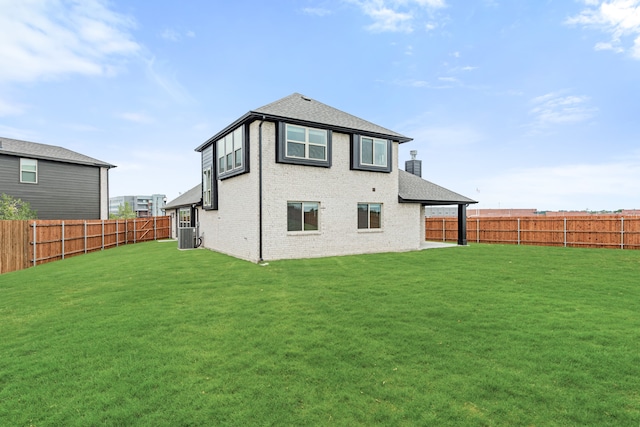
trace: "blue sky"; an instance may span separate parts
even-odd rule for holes
[[[200,181],[199,156],[193,149],[244,113],[297,91],[324,103],[414,138],[401,146],[398,161],[402,168],[414,148],[423,162],[423,177],[481,202],[473,207],[560,210],[640,208],[640,0],[360,0],[206,1],[0,0],[0,136],[62,146],[116,165],[110,172],[110,195],[165,193],[170,201]]]

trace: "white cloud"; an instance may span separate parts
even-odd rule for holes
[[[3,137],[29,141],[38,141],[42,142],[42,135],[30,129],[22,129],[6,125],[0,124],[0,133]]]
[[[434,84],[428,81],[424,80],[414,79],[394,80],[391,84],[399,86],[408,87],[418,88],[435,89],[448,89],[454,87],[459,87],[459,81],[450,80],[453,78],[442,77],[444,78],[438,78],[438,83]]]
[[[441,8],[446,7],[446,3],[445,0],[414,0],[415,2],[421,6],[425,7],[436,8]],[[399,2],[402,3],[411,3],[411,1],[405,1],[403,2]]]
[[[180,34],[176,31],[172,29],[166,29],[161,33],[161,37],[166,40],[173,41],[178,41],[180,38]]]
[[[5,100],[0,99],[0,117],[14,115],[19,115],[23,113],[26,108],[22,105],[11,102],[3,101]]]
[[[534,98],[531,102],[533,106],[529,113],[535,118],[534,123],[534,127],[540,128],[555,124],[574,123],[582,122],[592,118],[598,109],[589,105],[589,98],[586,96],[564,95],[563,92],[553,92]]]
[[[75,123],[64,124],[63,127],[78,132],[101,132],[102,130],[92,125]]]
[[[372,24],[366,27],[370,32],[402,32],[409,33],[414,31],[413,22],[421,15],[423,11],[432,11],[446,7],[445,0],[344,0],[350,3],[357,5],[362,11],[362,12],[373,20]],[[428,31],[436,28],[436,24],[431,21],[423,27]]]
[[[117,114],[117,117],[121,118],[128,121],[140,124],[149,124],[154,122],[155,120],[151,117],[144,113],[132,112],[127,112],[123,113]]]
[[[610,210],[637,207],[640,193],[637,183],[640,179],[640,157],[632,156],[629,160],[596,164],[572,164],[547,167],[537,167],[506,171],[498,175],[477,181],[477,185],[481,190],[481,207],[497,207],[510,208],[527,207],[545,210],[577,210],[581,209]]]
[[[409,22],[414,18],[411,14],[398,12],[386,7],[374,7],[370,8],[366,8],[365,13],[373,19],[374,23],[366,28],[373,32],[412,32],[413,29]]]
[[[611,50],[617,53],[628,51],[633,58],[640,59],[640,0],[612,0],[608,1],[592,0],[584,0],[586,7],[578,15],[568,18],[565,22],[569,25],[576,25],[599,30],[610,35],[610,41],[600,42],[595,45],[595,50]]]
[[[0,62],[12,65],[0,67],[0,82],[24,81],[23,82],[55,78],[66,74],[109,75],[114,73],[119,67],[118,61],[125,57],[136,54],[140,49],[140,45],[134,41],[129,31],[136,25],[131,18],[111,10],[106,0],[88,0],[81,2],[40,1],[30,0],[16,1],[2,0],[0,18]]]
[[[156,63],[155,57],[146,60],[146,70],[148,77],[176,102],[183,103],[189,103],[193,101],[193,99],[186,89],[182,86],[176,78],[170,75],[168,71],[163,70],[164,66],[162,62]]]
[[[177,30],[170,28],[166,28],[159,36],[164,39],[169,41],[176,42],[182,39],[183,35],[187,37],[191,38],[195,37],[195,32],[191,31],[187,31],[183,34]]]
[[[611,43],[607,42],[599,42],[595,44],[594,48],[596,51],[603,50],[610,50],[616,53],[623,53],[624,49],[619,46],[615,46]]]
[[[448,126],[425,125],[425,123],[434,123],[434,118],[428,113],[423,113],[406,121],[405,123],[400,125],[403,133],[412,137],[416,143],[423,145],[431,149],[449,149],[455,147],[464,147],[482,142],[487,138],[481,131],[470,125],[465,123],[458,123],[454,125]]]
[[[318,8],[306,7],[308,8],[303,8],[302,11],[303,13],[309,15],[322,17],[325,16],[332,14],[332,11],[328,9],[322,8]]]

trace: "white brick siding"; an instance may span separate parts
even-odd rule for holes
[[[383,173],[350,170],[350,139],[348,134],[333,132],[332,143],[332,166],[328,168],[275,163],[277,124],[270,122],[263,122],[263,260],[414,250],[419,248],[424,235],[423,213],[419,204],[398,204],[398,174],[397,167],[398,143],[393,144],[393,172]],[[200,229],[205,247],[251,261],[259,261],[258,132],[259,120],[250,125],[250,173],[218,182],[219,211],[202,211]],[[287,232],[287,201],[311,201],[320,203],[318,232]],[[382,230],[357,230],[357,204],[359,203],[382,203]]]

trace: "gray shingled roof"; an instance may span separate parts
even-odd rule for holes
[[[478,202],[449,190],[445,188],[414,175],[403,170],[399,170],[399,198],[404,202],[421,203],[427,205],[467,204],[477,203]]]
[[[342,111],[305,96],[298,93],[295,93],[286,97],[252,111],[255,113],[321,124],[347,129],[389,136],[404,142],[412,139],[388,129]]]
[[[31,142],[6,138],[0,137],[0,154],[5,154],[17,156],[58,161],[70,163],[89,165],[112,168],[116,166],[96,159],[61,147]]]
[[[172,209],[184,206],[190,206],[194,204],[200,205],[202,198],[202,184],[199,184],[194,187],[186,192],[182,194],[175,199],[167,203],[164,207],[164,209]]]
[[[413,140],[411,138],[329,106],[298,93],[294,93],[286,97],[256,109],[250,111],[210,138],[194,150],[200,151],[244,122],[260,119],[264,117],[271,120],[288,119],[306,123],[313,126],[314,124],[328,126],[335,130],[347,133],[360,132],[376,136],[384,137],[401,142],[407,142]]]

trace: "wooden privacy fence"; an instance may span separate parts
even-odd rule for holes
[[[0,221],[0,273],[18,270],[68,257],[138,242],[170,238],[171,229],[170,216],[144,218],[109,220],[42,220],[20,221]]]
[[[467,218],[467,241],[481,243],[497,243],[525,245],[580,247],[632,249],[640,249],[640,217],[625,218],[617,215],[593,215],[581,217],[511,217]],[[425,218],[425,239],[433,241],[457,241],[457,218]]]

